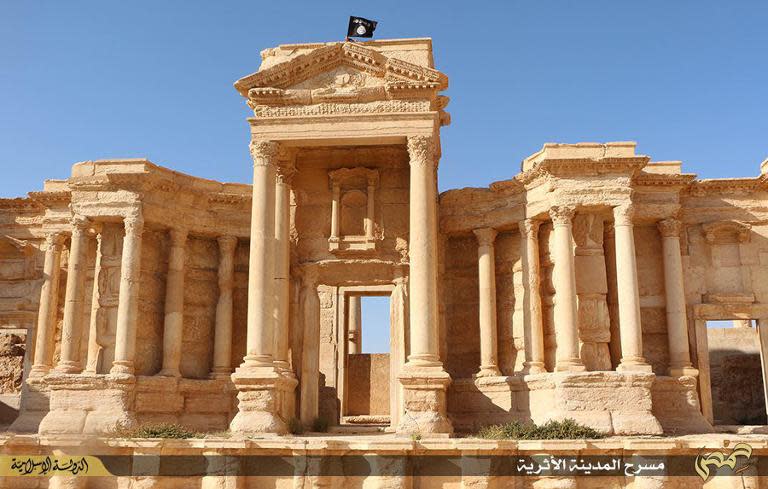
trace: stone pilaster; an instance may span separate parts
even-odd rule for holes
[[[211,374],[211,378],[229,378],[232,371],[231,358],[232,342],[233,308],[234,262],[234,256],[237,243],[237,238],[233,236],[222,236],[218,238],[219,252],[218,285],[219,293],[216,311],[214,342],[213,368]]]
[[[82,369],[81,359],[82,319],[86,265],[87,233],[89,221],[81,216],[75,216],[71,222],[72,230],[65,298],[61,343],[61,354],[59,362],[55,370],[62,373],[79,373]]]
[[[408,137],[408,149],[410,160],[409,257],[410,261],[409,276],[410,352],[407,362],[400,375],[404,398],[404,411],[397,429],[398,433],[449,433],[453,430],[446,414],[446,391],[451,379],[444,370],[439,355],[438,306],[437,289],[438,258],[437,241],[437,176],[436,145],[433,137],[421,136]]]
[[[495,262],[494,243],[497,233],[496,229],[488,228],[481,228],[473,231],[478,241],[479,314],[480,355],[481,365],[475,377],[501,376],[498,365],[496,298]]]
[[[33,366],[32,365],[29,377],[40,377],[46,374],[52,367],[54,344],[54,335],[58,303],[58,293],[60,277],[60,266],[63,238],[62,234],[53,232],[46,235],[45,248],[45,256],[43,274],[43,284],[41,289],[40,304],[38,315]]]
[[[555,371],[583,371],[585,368],[579,356],[579,343],[577,317],[577,303],[572,230],[572,220],[575,214],[575,208],[564,206],[555,206],[550,209],[550,213],[553,223],[553,260],[554,264],[553,277],[555,292],[554,314],[556,342],[557,343]]]
[[[318,293],[318,284],[319,274],[316,265],[305,265],[302,270],[302,279],[300,297],[303,326],[303,337],[301,375],[301,384],[300,388],[301,394],[300,419],[305,425],[309,426],[319,414],[319,357],[320,339],[319,335],[320,325],[320,299]]]
[[[628,371],[651,372],[651,366],[643,359],[639,292],[632,218],[634,207],[630,204],[614,207],[614,227],[616,254],[616,263],[617,285],[622,356],[617,371]]]
[[[523,259],[524,286],[525,290],[524,300],[525,322],[525,347],[526,359],[524,365],[525,372],[531,374],[546,373],[544,358],[544,341],[543,320],[541,298],[541,276],[539,250],[539,238],[538,233],[540,225],[540,221],[529,219],[519,222],[521,237],[521,255]]]
[[[169,233],[170,237],[170,250],[166,283],[164,332],[163,337],[163,356],[162,369],[157,375],[171,377],[181,377],[180,367],[182,350],[182,341],[184,321],[184,289],[185,267],[185,250],[188,234],[187,229],[171,229]]]
[[[232,380],[238,391],[238,410],[229,427],[233,432],[268,433],[283,433],[287,431],[286,424],[279,414],[278,382],[281,377],[274,364],[274,317],[273,313],[275,272],[274,266],[275,208],[275,169],[279,145],[273,141],[253,140],[250,147],[254,163],[249,268],[247,331],[246,354],[242,364],[232,375]]]
[[[355,354],[362,353],[361,348],[361,296],[348,296],[348,307],[347,316],[348,320],[347,339],[348,341],[347,354]]]
[[[295,169],[290,165],[283,165],[277,168],[276,188],[275,235],[275,316],[275,367],[290,376],[295,377],[290,365],[289,356],[290,330],[290,203],[291,183]]]
[[[670,376],[697,375],[698,371],[692,367],[689,348],[685,292],[684,288],[683,271],[680,242],[681,222],[676,219],[666,219],[658,223],[658,228],[662,238],[662,244],[664,268],[665,292],[667,328],[669,351],[669,366],[668,371]]]
[[[141,269],[141,249],[144,220],[138,212],[125,217],[124,221],[125,233],[122,250],[119,296],[117,315],[115,350],[115,356],[110,373],[134,375],[134,363],[138,317],[138,305]]]

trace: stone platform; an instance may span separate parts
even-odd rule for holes
[[[415,440],[390,434],[363,436],[328,435],[249,438],[219,437],[183,440],[98,438],[5,434],[0,439],[2,455],[66,454],[132,457],[134,476],[61,478],[6,477],[0,480],[1,488],[87,487],[154,488],[308,488],[323,487],[346,488],[604,488],[650,488],[669,487],[673,488],[768,487],[768,477],[757,477],[752,469],[739,476],[721,476],[710,478],[705,484],[697,474],[682,477],[602,476],[554,477],[532,476],[484,476],[487,467],[507,457],[513,464],[522,458],[550,455],[573,459],[596,455],[618,457],[627,460],[650,460],[654,457],[689,457],[720,450],[727,454],[737,443],[748,443],[752,448],[752,456],[768,457],[768,438],[764,435],[732,434],[714,434],[673,437],[613,437],[600,440],[564,440],[504,441],[469,438],[439,438]],[[206,460],[209,472],[213,466],[223,474],[232,469],[232,460],[240,460],[240,470],[247,470],[243,457],[271,457],[281,465],[261,466],[271,474],[260,476],[204,476]],[[152,458],[159,455],[191,457],[185,462],[179,458],[169,464],[183,470],[198,470],[199,474],[157,477],[152,475],[170,462]],[[414,460],[420,460],[421,476],[402,476],[413,469]],[[224,455],[232,456],[227,466],[219,464]],[[360,460],[365,460],[367,475],[361,475]],[[193,457],[202,457],[195,466]]]

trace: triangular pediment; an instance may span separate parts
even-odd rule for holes
[[[434,94],[446,88],[448,83],[447,77],[437,70],[385,55],[372,48],[352,42],[343,42],[320,47],[281,63],[271,66],[237,81],[234,86],[243,96],[251,99],[256,98],[266,102],[279,100],[283,103],[302,103],[296,99],[306,97],[305,91],[329,89],[338,89],[343,96],[344,88],[377,88],[390,93],[395,92],[430,91]],[[286,89],[292,92],[289,98],[285,93]]]

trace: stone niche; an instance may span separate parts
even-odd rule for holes
[[[346,253],[373,252],[376,248],[376,235],[375,194],[379,179],[379,174],[377,170],[363,167],[342,168],[329,172],[329,177],[332,194],[331,228],[328,242],[330,251],[335,254]]]

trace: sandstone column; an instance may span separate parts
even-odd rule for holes
[[[41,289],[40,304],[38,315],[34,359],[30,372],[30,377],[39,377],[45,375],[52,367],[55,327],[58,304],[58,294],[60,274],[60,265],[63,237],[60,233],[54,232],[46,235],[45,248],[45,257],[43,275],[43,284]]]
[[[651,372],[651,366],[647,364],[642,355],[642,338],[639,293],[636,264],[636,259],[632,219],[634,207],[630,204],[614,207],[614,227],[616,254],[616,267],[619,316],[622,356],[617,371],[634,371]]]
[[[60,361],[54,370],[64,373],[79,373],[82,369],[80,354],[82,340],[82,319],[86,265],[87,236],[88,220],[80,216],[76,216],[71,220],[72,230],[65,299],[62,331]]]
[[[443,433],[452,431],[452,426],[446,415],[446,391],[451,378],[444,370],[439,355],[438,306],[437,287],[438,258],[437,239],[437,188],[436,143],[433,137],[423,136],[410,136],[407,143],[410,160],[409,230],[409,256],[410,262],[409,275],[410,353],[406,364],[400,376],[404,391],[405,412],[401,418],[397,431],[401,433]]]
[[[669,353],[669,366],[668,371],[670,376],[696,375],[697,371],[692,367],[689,348],[686,306],[680,240],[681,222],[676,219],[666,219],[658,223],[658,228],[662,238],[667,326]]]
[[[332,190],[332,199],[331,222],[331,228],[330,241],[338,240],[340,236],[340,188],[338,184],[334,184]]]
[[[555,371],[583,371],[585,368],[579,356],[579,346],[574,257],[573,253],[572,220],[576,210],[572,207],[564,206],[555,206],[550,209],[550,213],[553,223],[553,259],[554,263],[553,278],[555,291],[554,308],[555,333],[557,346]]]
[[[496,230],[492,228],[481,228],[473,231],[478,240],[479,306],[480,357],[481,361],[480,367],[476,377],[497,376],[501,375],[498,366],[496,299],[495,264],[494,241],[497,234]]]
[[[399,379],[400,374],[406,361],[408,321],[408,296],[407,267],[401,265],[395,267],[394,288],[390,297],[390,336],[391,340],[390,363],[390,426],[387,431],[393,431],[397,429],[403,409],[403,387]]]
[[[277,170],[276,196],[275,233],[275,333],[274,337],[275,345],[275,366],[279,370],[293,376],[289,360],[290,326],[289,320],[290,302],[290,206],[291,181],[295,170],[292,166],[280,166]]]
[[[361,296],[349,296],[348,299],[348,354],[355,354],[362,353],[361,348]]]
[[[237,238],[233,236],[221,236],[218,238],[219,252],[218,285],[219,293],[216,311],[214,342],[213,368],[211,374],[211,378],[228,378],[232,372],[231,361],[233,314],[234,255],[237,243]]]
[[[101,268],[102,258],[102,228],[100,225],[96,227],[96,242],[97,242],[93,282],[91,300],[91,306],[88,339],[88,348],[84,372],[94,374],[98,373],[102,347],[99,336],[99,328],[101,321],[99,312],[101,307],[100,303],[101,291],[99,287],[102,272]]]
[[[280,408],[277,387],[280,376],[274,365],[274,295],[275,269],[273,260],[275,244],[275,168],[279,146],[275,141],[252,140],[250,146],[254,167],[249,263],[247,330],[246,354],[242,364],[232,375],[232,380],[238,391],[238,411],[230,425],[232,432],[269,433],[285,433],[288,429],[278,413]]]
[[[375,200],[375,179],[369,176],[367,183],[367,202],[365,223],[365,237],[372,240],[374,233],[374,222]]]
[[[163,343],[163,359],[162,368],[158,375],[172,377],[181,377],[180,369],[184,315],[184,289],[185,267],[185,249],[188,233],[187,229],[171,229],[169,232],[171,241],[168,268],[166,279],[165,312]]]
[[[313,265],[303,267],[301,291],[301,302],[303,326],[303,345],[301,354],[302,358],[300,388],[301,397],[300,416],[301,421],[307,426],[311,426],[319,412],[319,358],[320,336],[320,301],[318,293],[318,283],[319,275],[317,267]]]
[[[141,267],[141,250],[144,221],[139,213],[126,216],[124,220],[125,233],[122,249],[120,282],[115,345],[115,355],[110,374],[134,374],[134,362],[137,326]]]
[[[526,373],[534,374],[546,372],[544,360],[544,343],[543,322],[540,287],[540,266],[538,233],[540,222],[532,219],[526,219],[519,223],[521,235],[521,253],[523,261],[523,268],[525,289],[524,308],[527,319],[525,336],[526,358],[524,365]]]

